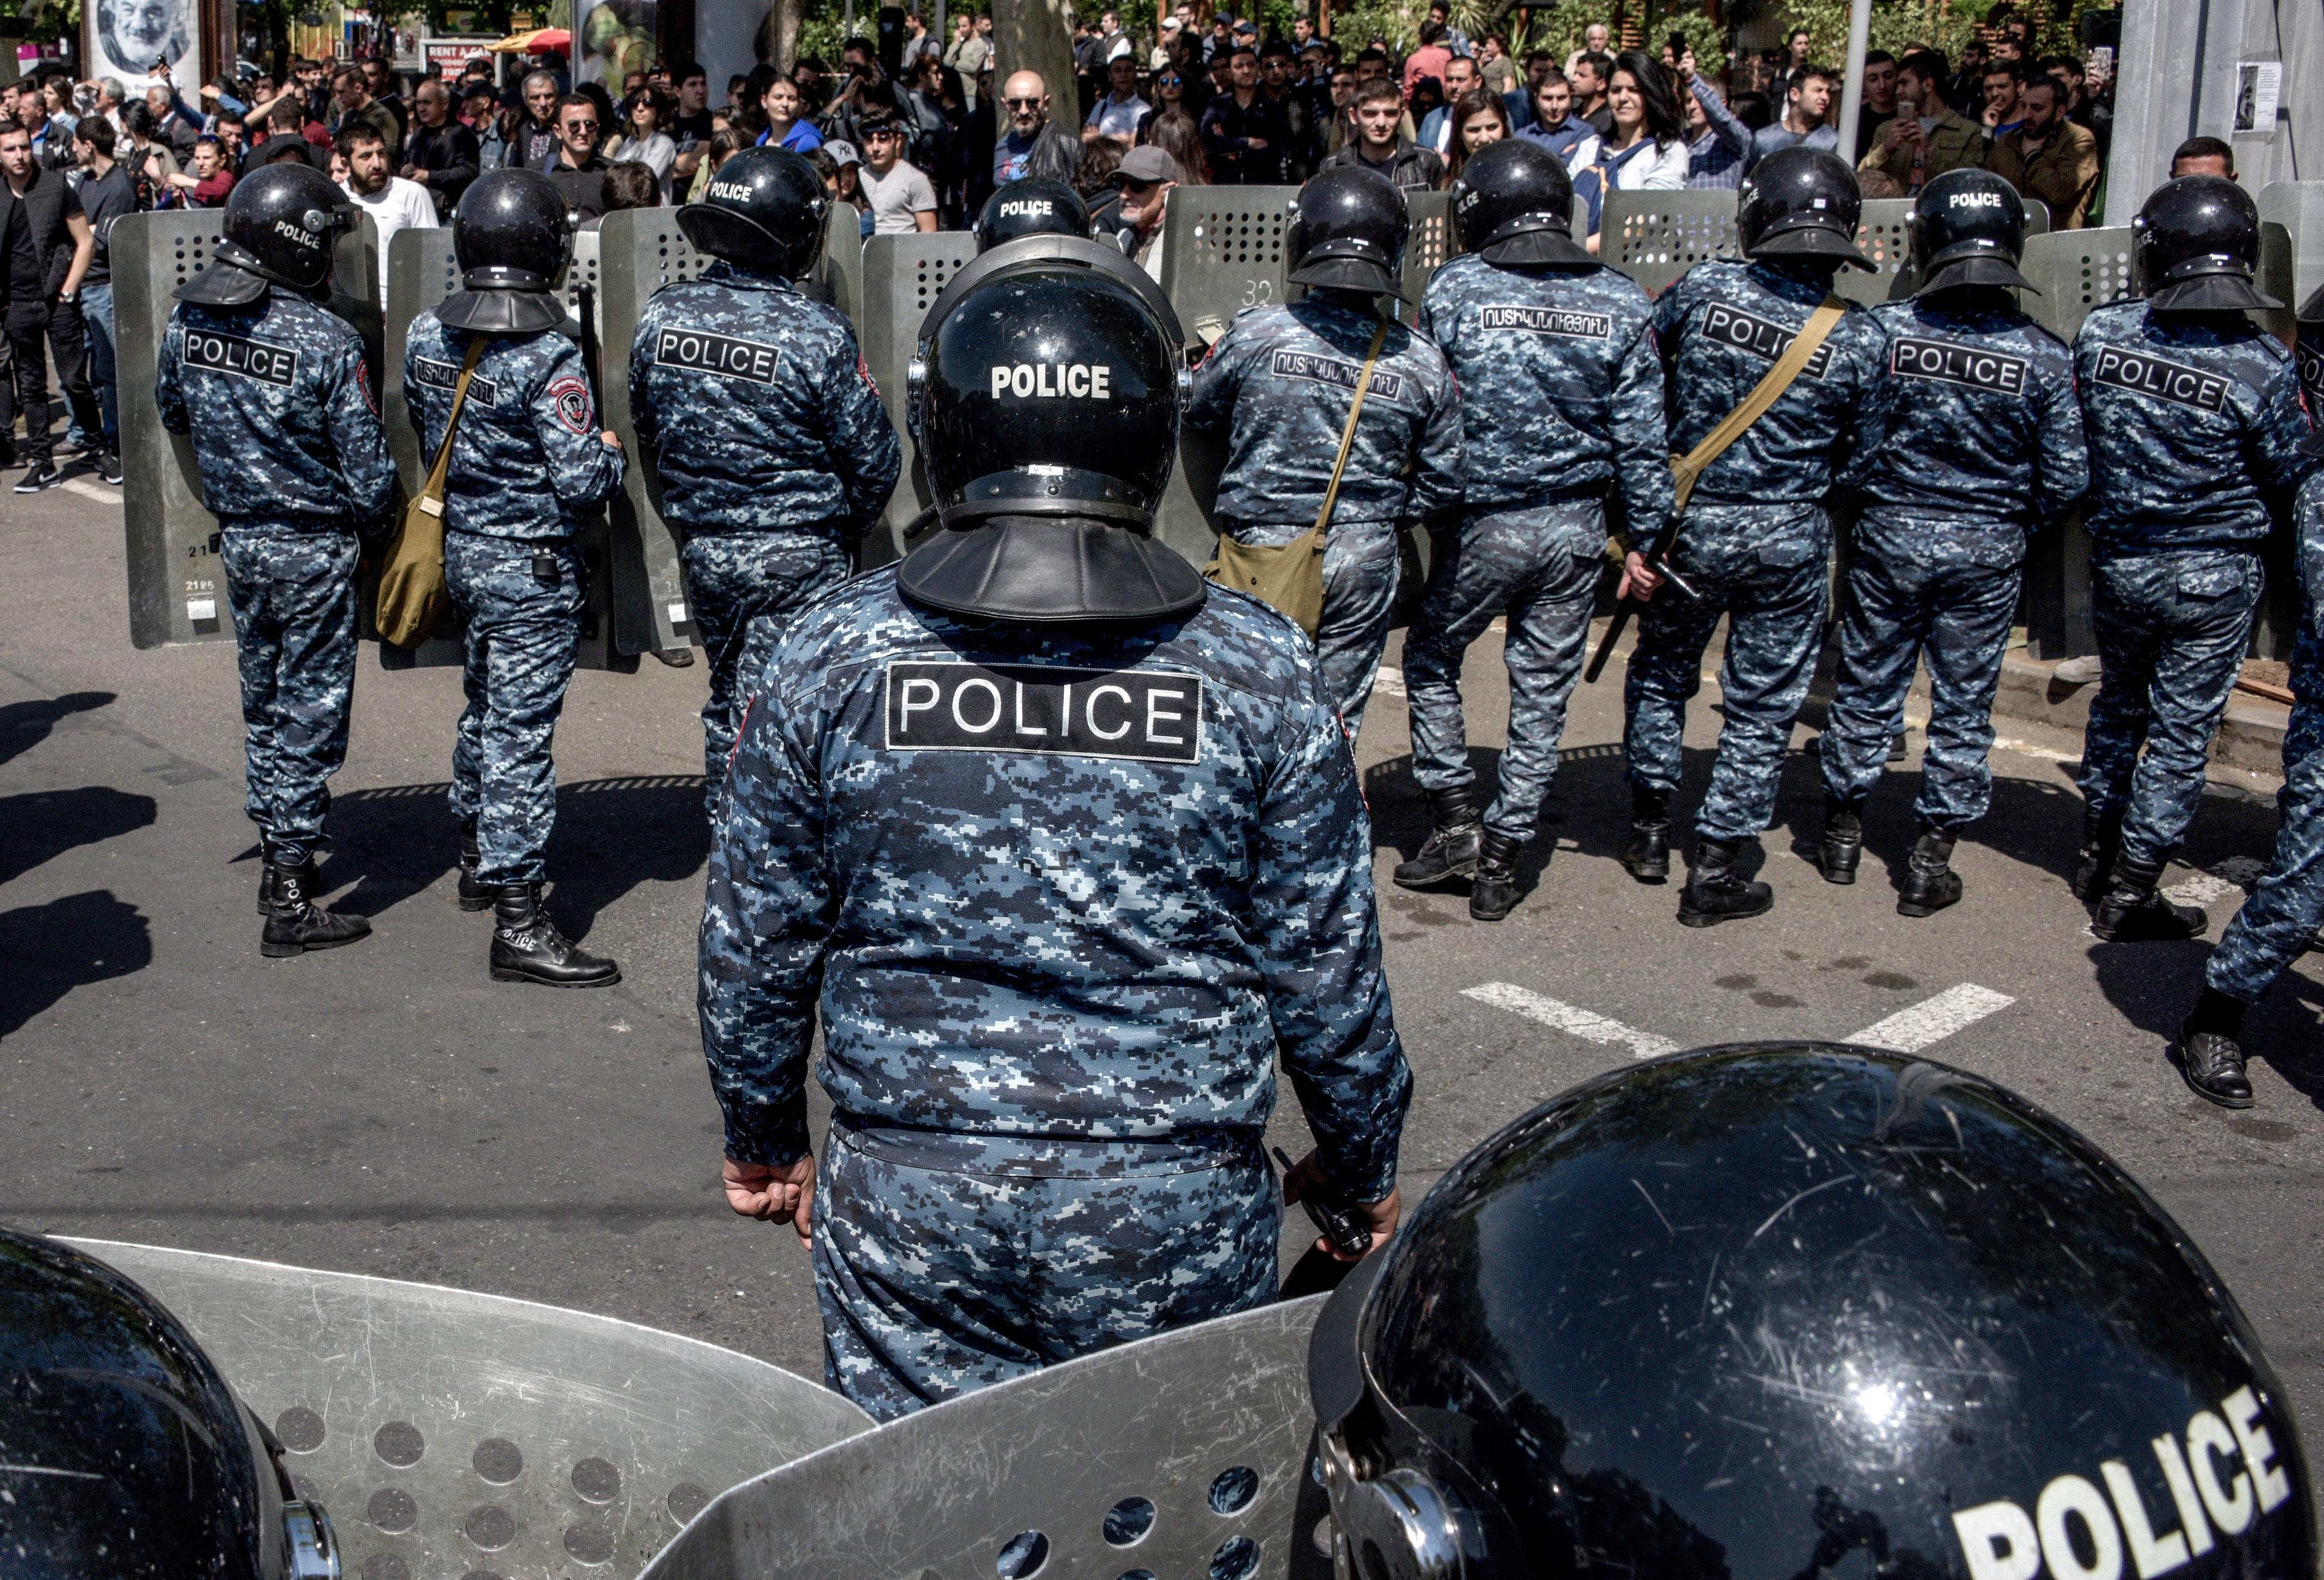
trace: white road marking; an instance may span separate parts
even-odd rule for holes
[[[2013,997],[1971,983],[1962,983],[1886,1017],[1845,1039],[1849,1042],[1906,1053],[1916,1052],[2015,1003]]]
[[[1376,672],[1375,689],[1388,695],[1404,700],[1407,695],[1404,676],[1401,669],[1384,666]]]
[[[2178,904],[2201,906],[2227,895],[2249,888],[2266,870],[2265,863],[2248,858],[2232,858],[2163,891],[2165,897]]]
[[[116,507],[122,504],[123,497],[120,490],[82,478],[76,477],[63,482],[58,485],[65,491],[102,503]]]
[[[1637,1030],[1594,1013],[1509,983],[1489,982],[1464,990],[1465,997],[1518,1014],[1539,1023],[1597,1043],[1628,1045],[1637,1058],[1650,1058],[1678,1052],[1679,1045],[1670,1040]]]

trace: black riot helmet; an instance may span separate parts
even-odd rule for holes
[[[2302,305],[2296,315],[2294,354],[2299,376],[2310,412],[2324,411],[2324,287],[2319,287]],[[2319,430],[2303,441],[2303,449],[2310,455],[2324,455],[2324,430]]]
[[[1766,156],[1741,179],[1737,220],[1738,242],[1746,258],[1803,258],[1831,260],[1870,270],[1876,267],[1855,244],[1861,210],[1860,192],[1853,170],[1834,154],[1796,144]]]
[[[898,584],[908,597],[935,608],[988,619],[1046,623],[1157,620],[1190,611],[1204,601],[1203,583],[1185,560],[1151,537],[1153,519],[1176,455],[1184,379],[1177,328],[1101,258],[1120,259],[1095,242],[1043,235],[1010,243],[975,261],[981,277],[922,331],[923,363],[917,375],[920,452],[943,528],[902,564]],[[1086,261],[1054,255],[1082,249]]]
[[[463,286],[436,308],[438,318],[449,327],[489,333],[532,333],[562,325],[565,308],[552,294],[571,259],[574,220],[560,193],[544,174],[525,168],[489,170],[468,186],[456,207],[453,222],[454,251]]]
[[[237,183],[226,202],[222,237],[213,249],[213,262],[173,293],[178,299],[214,306],[241,306],[262,299],[271,283],[309,294],[323,289],[330,278],[337,235],[355,224],[355,206],[345,191],[311,166],[288,163],[263,166]]]
[[[0,1228],[0,1553],[7,1574],[38,1580],[89,1575],[161,1580],[196,1575],[209,1580],[333,1580],[342,1572],[329,1521],[319,1505],[299,1499],[281,1464],[280,1447],[235,1397],[185,1327],[135,1283],[78,1251],[43,1237]]]
[[[675,218],[683,234],[700,251],[752,271],[795,281],[804,279],[813,268],[823,248],[831,198],[816,169],[800,154],[770,145],[741,150],[717,169],[706,185],[703,201],[681,206]]]
[[[1542,144],[1522,138],[1487,144],[1467,161],[1452,188],[1452,205],[1462,248],[1497,265],[1557,264],[1599,265],[1599,261],[1572,236],[1572,183],[1562,160]]]
[[[1323,170],[1302,187],[1296,201],[1296,215],[1286,229],[1283,245],[1293,264],[1290,280],[1309,287],[1402,297],[1400,269],[1409,230],[1409,217],[1404,194],[1383,176],[1349,165]]]
[[[2169,180],[2150,195],[2133,221],[2135,265],[2140,284],[2153,308],[2168,311],[2272,309],[2284,305],[2257,289],[2254,282],[2260,250],[2260,218],[2255,201],[2236,183],[2220,177],[2196,175]]]
[[[1657,1580],[1790,1580],[1830,1575],[1904,1580],[2075,1580],[2172,1573],[2176,1580],[2309,1580],[2318,1556],[2307,1467],[2282,1390],[2242,1313],[2181,1230],[2104,1154],[2045,1114],[1985,1079],[1901,1055],[1829,1043],[1721,1047],[1627,1068],[1569,1091],[1486,1141],[1431,1191],[1397,1237],[1335,1291],[1310,1346],[1321,1461],[1347,1575],[1372,1580],[1653,1576]]]
[[[1912,265],[1922,279],[1915,294],[1928,294],[1966,285],[2035,289],[2018,270],[2025,232],[2025,213],[2020,195],[2006,179],[1981,168],[1965,167],[1946,171],[1928,182],[1915,198],[1909,224]]]
[[[973,227],[979,253],[1026,235],[1050,234],[1088,238],[1091,224],[1085,201],[1069,185],[1054,180],[1029,177],[1001,187],[986,203]]]

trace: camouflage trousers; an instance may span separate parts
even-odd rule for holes
[[[545,877],[544,853],[554,823],[556,785],[550,742],[576,661],[580,612],[586,597],[586,573],[580,551],[570,543],[541,544],[454,531],[446,533],[445,566],[451,598],[466,620],[463,685],[467,703],[456,734],[450,804],[460,822],[475,827],[480,853],[478,877],[487,885],[540,883]],[[549,557],[537,573],[536,551]]]
[[[323,838],[328,803],[327,781],[345,763],[357,644],[356,538],[353,533],[292,532],[228,525],[221,533],[221,555],[235,634],[245,745],[247,814],[285,863],[298,865],[313,854]]]
[[[1582,668],[1594,594],[1604,563],[1605,521],[1603,501],[1593,500],[1469,513],[1456,533],[1439,533],[1428,583],[1403,651],[1416,780],[1429,792],[1443,791],[1472,783],[1459,682],[1466,650],[1504,611],[1508,615],[1504,656],[1510,688],[1509,719],[1495,798],[1482,819],[1487,829],[1522,842],[1534,838],[1540,804],[1554,775],[1568,703]]]
[[[2090,708],[2079,786],[2091,812],[2123,817],[2122,857],[2139,861],[2161,860],[2178,845],[2200,804],[2209,747],[2246,654],[2264,578],[2256,555],[2231,550],[2197,550],[2105,557],[2093,564],[2092,620],[2103,668],[2098,693]]]
[[[774,629],[808,598],[848,577],[849,552],[835,537],[805,532],[695,533],[680,550],[687,595],[687,612],[702,639],[710,666],[709,693],[704,707],[706,802],[714,812],[739,724],[741,703],[756,677],[744,667],[747,649],[767,650],[767,635],[752,633],[752,624],[764,617]]]
[[[2324,925],[2324,703],[2302,700],[2292,711],[2283,752],[2285,784],[2278,797],[2280,823],[2273,861],[2253,894],[2227,926],[2207,964],[2206,979],[2210,988],[2246,1003],[2255,1003]]]
[[[1628,778],[1633,787],[1666,792],[1676,789],[1682,772],[1685,705],[1700,688],[1702,657],[1722,614],[1730,623],[1720,675],[1724,717],[1712,772],[1695,824],[1702,840],[1737,842],[1755,838],[1772,822],[1783,759],[1821,648],[1827,600],[1830,529],[1821,510],[1699,507],[1691,511],[1673,562],[1701,596],[1691,602],[1667,584],[1638,612],[1638,641],[1628,665],[1624,747]]]
[[[903,1153],[836,1123],[818,1172],[812,1247],[825,1337],[827,1383],[881,1421],[1101,1348],[1263,1305],[1274,1299],[1281,1208],[1276,1184],[1259,1142],[1150,1172],[1136,1145],[1073,1143],[1076,1157],[1064,1166],[1025,1144],[964,1136],[938,1137],[936,1152]]]
[[[1992,712],[2022,582],[2022,570],[1958,562],[1936,564],[1884,556],[1860,548],[1849,568],[1849,606],[1843,620],[1840,662],[1827,725],[1819,743],[1824,785],[1835,801],[1862,803],[1880,779],[1916,664],[1924,657],[1931,675],[1931,716],[1916,815],[1925,826],[1957,831],[1984,816],[1991,802]]]
[[[1328,532],[1323,568],[1323,597],[1315,648],[1327,694],[1340,710],[1343,728],[1351,746],[1358,739],[1389,630],[1398,578],[1399,535],[1394,521],[1333,522]],[[1296,540],[1313,526],[1222,521],[1222,528],[1247,546],[1277,546]]]

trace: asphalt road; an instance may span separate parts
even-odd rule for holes
[[[255,835],[242,813],[239,729],[230,643],[135,652],[126,638],[120,509],[86,473],[77,487],[0,504],[0,1217],[20,1226],[439,1282],[573,1306],[688,1333],[819,1376],[820,1346],[806,1258],[788,1234],[733,1217],[716,1191],[719,1126],[698,1053],[692,970],[707,840],[699,807],[701,666],[577,677],[557,742],[561,812],[550,859],[560,923],[624,965],[613,991],[556,994],[486,979],[488,920],[454,906],[455,828],[442,799],[460,690],[454,670],[383,674],[366,650],[326,873],[333,904],[373,917],[375,937],[347,951],[275,962],[257,953]],[[2324,1069],[2316,1066],[2324,960],[2310,956],[2249,1022],[2259,1107],[2234,1116],[2193,1098],[2165,1059],[2166,1035],[2195,993],[2206,946],[2104,946],[2063,884],[2080,825],[2070,739],[2024,739],[1998,754],[1996,812],[1959,852],[1967,903],[1926,922],[1897,917],[1884,871],[1902,871],[1918,758],[1899,765],[1872,803],[1865,880],[1831,888],[1801,857],[1821,818],[1812,758],[1795,751],[1765,863],[1779,898],[1769,918],[1695,932],[1674,923],[1675,889],[1637,886],[1613,859],[1628,817],[1619,765],[1618,671],[1578,697],[1545,830],[1524,870],[1533,892],[1505,923],[1472,923],[1460,896],[1409,896],[1386,877],[1426,831],[1392,668],[1360,744],[1376,831],[1389,976],[1418,1084],[1403,1159],[1407,1200],[1489,1132],[1570,1084],[1649,1052],[1749,1038],[1879,1034],[2009,1084],[2096,1138],[2176,1213],[2239,1294],[2309,1420],[2324,1419],[2324,1355],[2310,1322],[2324,1291],[2316,1206],[2324,1162]],[[2273,804],[2246,788],[2208,796],[2175,883],[2210,894],[2215,936],[2273,837]],[[1472,654],[1468,692],[1479,758],[1489,766],[1507,704],[1495,636]],[[1711,685],[1692,719],[1685,808],[1701,791],[1716,721]],[[1290,1111],[1276,1125],[1295,1154],[1305,1144]]]

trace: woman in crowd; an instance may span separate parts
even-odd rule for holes
[[[1148,96],[1157,117],[1174,112],[1189,113],[1186,101],[1186,77],[1182,68],[1174,62],[1159,69],[1150,80]]]
[[[1684,124],[1667,71],[1641,51],[1626,51],[1618,55],[1608,87],[1608,106],[1614,124],[1608,138],[1586,137],[1575,148],[1570,161],[1576,195],[1588,201],[1590,211],[1589,250],[1598,252],[1604,195],[1610,190],[1683,190],[1692,158],[1684,138]]]
[[[1462,96],[1452,107],[1446,186],[1459,176],[1468,158],[1490,142],[1505,140],[1513,134],[1508,114],[1499,94],[1479,87]]]
[[[628,118],[622,132],[607,152],[608,159],[642,163],[650,169],[667,195],[669,177],[677,154],[676,143],[663,129],[674,112],[674,103],[657,89],[648,87],[636,95],[630,104]]]
[[[1158,113],[1144,130],[1144,142],[1160,148],[1173,158],[1182,173],[1182,185],[1211,185],[1211,178],[1195,117],[1182,109]]]

